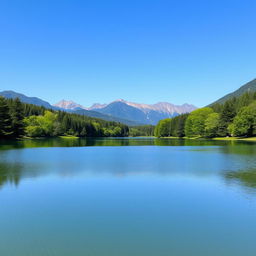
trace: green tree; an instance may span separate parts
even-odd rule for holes
[[[238,115],[234,118],[233,127],[231,127],[233,132],[234,136],[251,136],[256,135],[256,104],[255,102],[250,105],[246,107],[244,107],[239,111]]]
[[[186,121],[185,126],[185,132],[186,136],[190,137],[195,136],[204,136],[205,134],[205,121],[208,117],[209,115],[213,113],[213,111],[211,108],[207,107],[199,109],[198,109],[191,112]]]
[[[80,135],[82,137],[86,137],[87,133],[86,129],[87,128],[83,127],[81,132]]]
[[[216,137],[218,134],[218,128],[220,116],[218,113],[213,113],[209,114],[205,121],[205,136],[208,137]]]
[[[30,125],[26,127],[25,130],[26,135],[30,137],[41,137],[45,134],[44,133],[43,129],[39,126],[34,126]]]
[[[121,134],[122,131],[120,127],[116,126],[117,127],[114,127],[113,131],[113,135],[114,137],[118,137],[122,135]]]
[[[12,136],[11,125],[11,118],[9,112],[9,108],[7,104],[7,101],[2,97],[0,97],[0,138],[5,138],[10,136],[11,134]]]
[[[172,135],[170,134],[171,124],[171,119],[169,118],[161,120],[160,120],[155,129],[155,136],[158,137],[166,137]]]
[[[16,138],[22,137],[24,134],[24,109],[22,104],[18,98],[17,98],[12,102],[10,110],[11,122],[12,132],[12,136]]]
[[[48,136],[53,136],[54,134],[55,129],[57,125],[57,121],[56,123],[57,118],[57,114],[50,111],[45,111],[44,115],[42,116],[38,116],[38,121],[40,126],[43,130],[45,135]]]
[[[57,126],[57,121],[56,123],[57,118],[57,114],[53,113],[49,111],[45,111],[45,113],[42,117],[42,115],[38,116],[32,116],[25,118],[24,123],[25,121],[26,126],[25,131],[27,135],[32,137],[49,136],[53,136]]]
[[[44,132],[38,120],[39,117],[37,116],[29,116],[24,119],[25,127],[25,134],[30,137],[39,137],[44,136]]]
[[[171,135],[177,137],[184,137],[185,135],[185,124],[186,120],[189,115],[190,114],[182,114],[173,118],[172,117],[171,126]]]
[[[221,136],[226,136],[229,134],[228,129],[229,124],[231,124],[232,123],[235,116],[236,116],[237,110],[236,104],[237,102],[236,98],[234,98],[224,103],[222,110],[220,114],[219,125],[218,134]]]

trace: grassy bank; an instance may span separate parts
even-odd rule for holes
[[[213,138],[213,140],[235,140],[250,141],[256,141],[256,137],[246,137],[248,138],[242,137],[215,137],[217,138]]]
[[[160,138],[169,139],[181,139],[198,140],[217,140],[234,141],[240,140],[243,141],[256,141],[256,137],[222,137],[208,138],[197,136],[199,137],[175,137],[171,136],[169,137],[162,137]]]
[[[72,135],[68,136],[67,135],[65,136],[59,136],[59,138],[66,139],[77,139],[80,137],[74,136],[70,136]]]

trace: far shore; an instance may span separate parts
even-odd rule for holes
[[[171,139],[181,139],[198,140],[217,140],[234,141],[238,141],[236,140],[243,141],[256,141],[256,137],[217,137],[213,138],[197,137],[175,137],[171,136],[169,137],[162,137],[160,138]]]
[[[159,137],[160,138],[158,139],[174,139],[187,140],[185,139],[192,140],[213,140],[232,141],[256,141],[256,137],[222,137],[208,138],[197,136],[199,137],[179,137],[169,136],[167,137]],[[89,138],[90,137],[81,137],[76,136],[66,135],[67,136],[48,137],[30,137],[26,136],[18,139],[21,140],[25,140],[38,139],[53,138],[70,139]],[[153,136],[138,136],[132,137],[134,136],[129,136],[129,138],[157,138],[159,138],[157,137]],[[99,137],[102,138],[117,138],[115,137]],[[90,138],[97,138],[95,137],[91,137]],[[124,138],[128,138],[126,137],[121,137]]]

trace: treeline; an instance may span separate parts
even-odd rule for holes
[[[45,108],[29,104],[21,103],[19,99],[6,99],[0,96],[0,138],[19,138],[24,136],[35,137],[49,137],[65,135],[69,135],[83,137],[121,137],[130,135],[128,126],[120,123],[107,121],[80,115],[68,113],[67,112],[50,110]]]
[[[140,126],[137,126],[129,127],[129,136],[133,137],[142,136],[154,136],[154,132],[155,126],[151,125],[144,125]]]
[[[179,137],[209,137],[207,138],[232,136],[245,137],[256,136],[256,92],[248,92],[239,97],[235,97],[227,101],[223,104],[215,104],[208,107],[198,109],[188,114],[181,115],[170,119],[165,119],[160,121],[155,128],[154,134],[158,137],[166,137],[170,136]]]

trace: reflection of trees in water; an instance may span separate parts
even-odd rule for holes
[[[65,139],[61,138],[50,138],[34,139],[30,139],[18,141],[7,141],[1,142],[0,150],[11,149],[27,148],[42,147],[74,147],[97,146],[224,146],[228,145],[232,146],[235,144],[243,144],[240,142],[228,141],[224,141],[204,140],[206,139],[198,140],[187,140],[183,139],[163,138],[159,138],[135,137],[133,138],[69,138]],[[232,150],[233,146],[232,148],[227,150]]]
[[[4,186],[4,184],[13,184],[18,185],[21,179],[26,176],[37,176],[42,175],[42,170],[45,175],[45,170],[42,165],[44,160],[37,162],[36,160],[31,165],[27,163],[24,165],[18,158],[20,150],[18,149],[26,148],[49,147],[79,147],[102,146],[200,146],[188,150],[204,151],[211,150],[213,149],[202,146],[219,146],[217,152],[235,157],[230,159],[229,158],[229,163],[235,159],[238,163],[241,163],[240,169],[246,166],[250,167],[250,170],[225,173],[224,176],[227,181],[236,185],[255,189],[256,192],[256,163],[253,159],[256,154],[256,148],[253,143],[249,142],[202,140],[194,140],[154,138],[145,138],[81,138],[70,138],[66,139],[60,138],[24,140],[18,141],[0,141],[0,153],[6,150],[16,149],[17,155],[8,161],[4,161],[0,162],[0,187]],[[100,170],[105,169],[98,163],[93,162],[85,162],[83,166],[96,167]],[[74,174],[74,169],[78,171],[81,166],[76,166],[76,163],[71,162],[72,166],[69,167],[70,173]],[[152,165],[150,170],[154,169],[158,170],[159,166]],[[138,158],[136,161],[144,164],[143,160]],[[124,167],[130,167],[126,163]],[[68,165],[64,160],[66,168]],[[119,166],[116,165],[118,170],[120,170]],[[176,163],[178,167],[180,167],[178,163]],[[229,170],[237,170],[237,168],[233,169]],[[221,162],[221,169],[223,166]],[[144,163],[147,164],[148,160]],[[90,163],[93,166],[89,166]]]
[[[37,177],[41,175],[43,174],[41,173],[46,171],[39,166],[41,165],[33,164],[24,164],[20,162],[13,162],[7,161],[9,162],[0,162],[0,189],[6,185],[11,184],[17,186],[20,184],[21,180],[25,178],[26,177]]]
[[[256,154],[256,144],[253,144],[249,142],[242,142],[244,143],[239,142],[238,144],[233,145],[229,145],[229,144],[226,146],[221,148],[221,152],[225,154],[234,154],[244,156],[255,156]]]
[[[19,182],[20,182],[22,169],[22,165],[17,163],[9,164],[11,163],[0,163],[0,188],[4,186],[6,183],[13,184],[16,186],[18,186]]]
[[[245,188],[249,188],[254,190],[255,193],[256,191],[256,169],[250,169],[252,170],[247,170],[234,172],[230,172],[226,174],[225,173],[225,178],[229,181],[236,183],[234,184],[238,184],[241,186]]]

